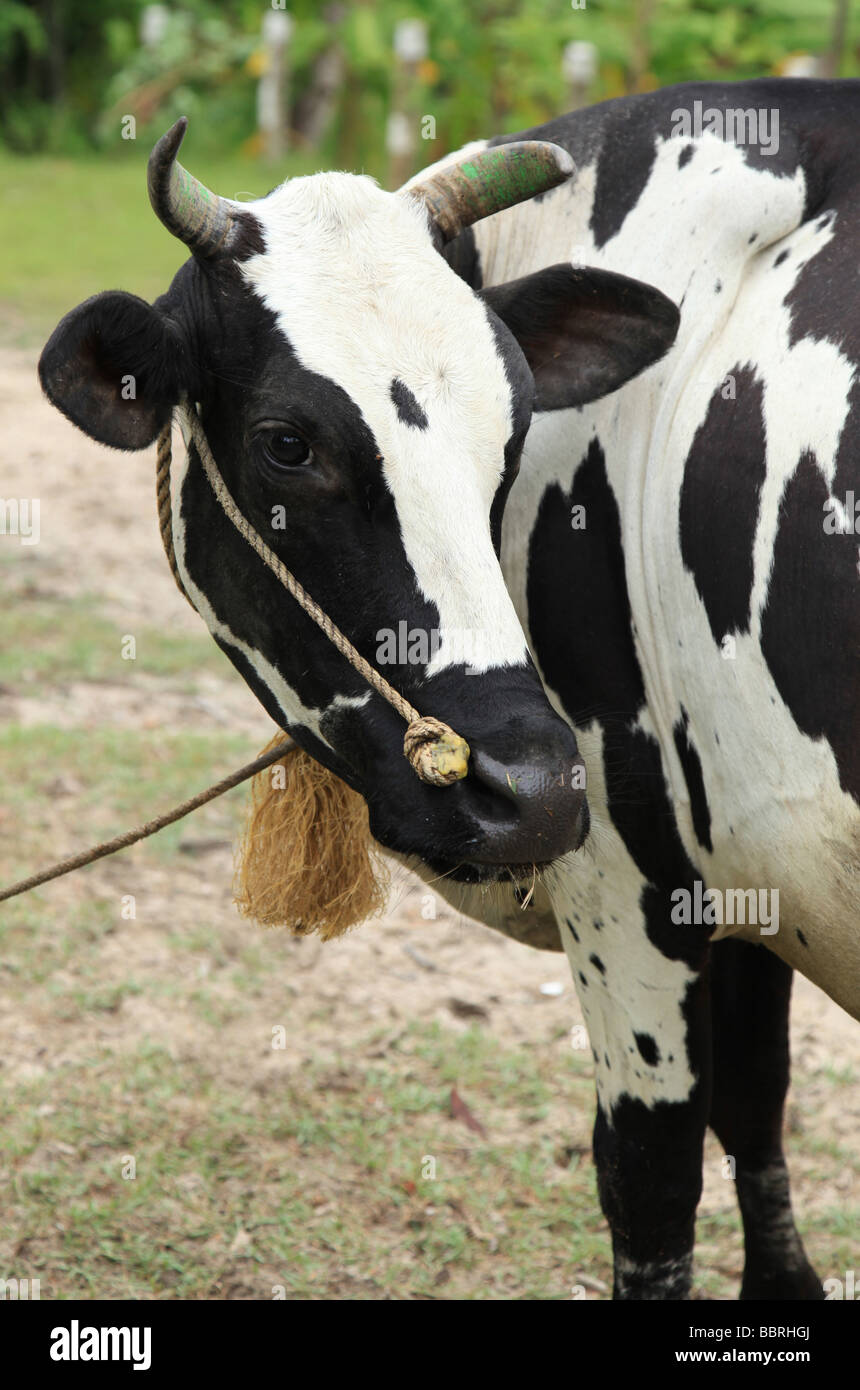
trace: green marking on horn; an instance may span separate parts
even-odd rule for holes
[[[426,202],[444,239],[449,240],[465,227],[487,216],[525,201],[562,183],[573,173],[573,163],[562,149],[545,142],[510,142],[484,151],[440,171],[412,190]]]
[[[545,189],[552,175],[557,182],[562,172],[556,168],[553,159],[542,152],[532,150],[520,151],[507,146],[501,146],[496,149],[484,152],[475,160],[466,161],[458,168],[468,179],[484,186],[485,194],[489,194],[492,201],[500,205],[523,200]]]

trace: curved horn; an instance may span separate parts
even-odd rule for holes
[[[481,219],[555,187],[572,176],[576,167],[569,153],[554,143],[543,141],[520,141],[492,147],[436,171],[424,179],[405,185],[403,191],[421,199],[425,204],[444,241],[449,241],[466,227]]]
[[[185,243],[194,254],[206,257],[228,248],[236,221],[235,211],[228,201],[213,193],[186,171],[175,159],[188,125],[187,117],[181,117],[175,124],[155,145],[148,161],[147,182],[150,201],[155,213],[170,232]]]

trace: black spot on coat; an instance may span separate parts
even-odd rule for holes
[[[704,422],[697,431],[686,462],[679,507],[680,544],[683,563],[692,574],[716,642],[720,644],[725,634],[749,631],[751,594],[753,581],[753,549],[759,513],[760,494],[766,471],[766,445],[763,409],[763,385],[750,368],[737,365],[729,375],[734,379],[734,398],[725,399],[722,386],[714,390]]]
[[[858,535],[825,532],[825,504],[830,492],[812,453],[805,450],[785,489],[780,507],[769,588],[761,622],[761,648],[779,692],[799,729],[812,738],[826,738],[833,750],[842,789],[860,801],[860,741],[857,720],[858,697],[857,653],[860,649],[860,578],[857,567]],[[844,498],[860,439],[860,387],[854,386],[854,408],[840,440],[834,492]]]
[[[657,1066],[660,1061],[660,1052],[655,1040],[651,1035],[635,1032],[634,1035],[635,1041],[641,1056],[646,1063],[651,1066]]]
[[[398,416],[403,423],[419,429],[424,430],[428,428],[428,421],[425,413],[412,392],[401,380],[396,378],[391,382],[390,391],[391,397],[396,407]]]
[[[673,726],[673,737],[684,774],[689,794],[694,831],[699,843],[712,853],[712,843],[710,831],[711,818],[705,790],[701,761],[695,747],[690,739],[688,729],[689,720],[686,710],[681,706],[682,718]]]

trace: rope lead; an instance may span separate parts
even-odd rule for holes
[[[187,407],[186,417],[205,471],[218,501],[234,525],[319,627],[371,686],[397,710],[407,723],[403,751],[414,771],[425,783],[442,788],[467,776],[470,750],[467,742],[444,722],[421,714],[371,666],[318,606],[242,515],[222,480],[195,409]],[[151,835],[265,769],[297,747],[290,738],[283,739],[250,764],[155,819],[26,878],[0,892],[0,903],[123,849]],[[181,593],[194,608],[180,577],[174,553],[170,477],[171,451],[171,425],[169,421],[158,435],[156,485],[159,530],[170,570]]]

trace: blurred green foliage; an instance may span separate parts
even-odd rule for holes
[[[600,62],[586,99],[595,100],[685,80],[729,80],[782,72],[790,59],[808,53],[842,76],[860,74],[860,27],[846,0],[519,0],[287,0],[294,24],[289,50],[290,123],[297,148],[313,149],[324,163],[375,169],[383,155],[386,119],[395,106],[416,124],[427,115],[435,120],[435,137],[416,150],[417,165],[473,137],[536,125],[572,105],[561,61],[566,44],[580,40],[595,44]],[[245,143],[244,153],[255,154],[256,92],[262,61],[260,29],[267,7],[258,0],[183,0],[167,4],[167,28],[159,44],[146,48],[139,39],[144,0],[0,0],[0,141],[14,151],[78,155],[88,148],[117,148],[122,115],[135,115],[138,136],[148,142],[182,112],[195,118],[195,148],[225,152]],[[396,24],[407,18],[424,20],[428,37],[427,56],[407,69],[398,65],[392,42]],[[337,80],[323,120],[309,119],[327,61]],[[839,12],[846,18],[843,39],[834,41]]]

